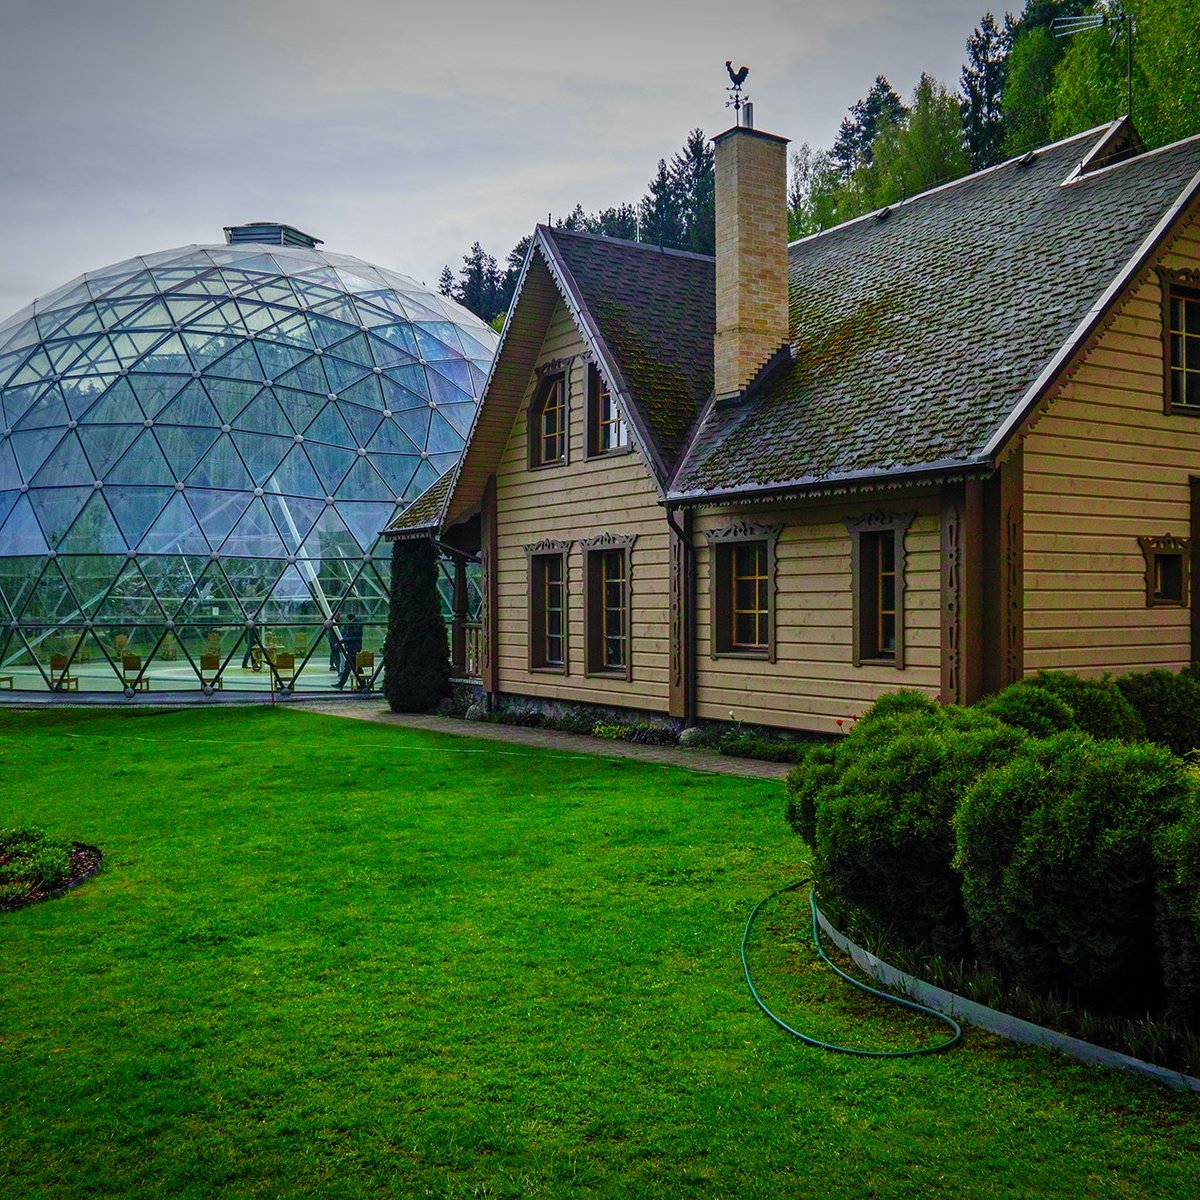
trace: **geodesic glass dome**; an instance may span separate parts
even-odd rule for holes
[[[124,262],[73,280],[0,325],[0,687],[108,690],[264,687],[294,677],[296,687],[329,687],[331,657],[351,616],[361,625],[368,676],[378,674],[387,608],[389,547],[378,536],[400,504],[411,501],[457,460],[495,350],[496,335],[470,313],[405,276],[309,246],[252,242],[176,249]],[[277,228],[253,235],[284,241]]]

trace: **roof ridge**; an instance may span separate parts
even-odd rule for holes
[[[1108,131],[1120,121],[1106,123],[1006,159],[1001,162],[936,185],[916,194],[869,211],[848,220],[804,236],[789,243],[788,249],[805,244],[821,237],[876,217],[882,212],[906,207],[933,194],[942,192],[1026,161],[1038,158],[1050,151],[1059,149],[1075,141]]]
[[[1200,142],[1200,131],[1165,145],[1148,150],[1105,164],[1086,173],[1077,175],[1065,181],[1064,186],[1073,187],[1085,181],[1094,179],[1118,168],[1142,162],[1167,151],[1174,150],[1194,142]]]
[[[664,255],[693,259],[708,263],[715,262],[715,256],[668,247],[579,230],[570,230],[565,228],[539,224],[536,228],[544,230],[556,237],[561,236],[574,237]]]

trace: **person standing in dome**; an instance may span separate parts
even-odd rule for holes
[[[349,613],[341,629],[340,645],[341,651],[341,672],[335,688],[342,690],[351,673],[354,672],[357,679],[357,655],[361,651],[363,642],[363,630],[356,613]]]

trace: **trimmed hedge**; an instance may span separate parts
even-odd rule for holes
[[[1116,680],[1117,686],[1142,720],[1147,738],[1165,746],[1181,757],[1200,746],[1200,678],[1190,670],[1177,674],[1164,670],[1152,670],[1147,672],[1130,674]]]
[[[954,821],[957,839],[956,867],[962,872],[962,895],[974,942],[983,960],[1011,981],[1044,989],[1062,988],[1129,1012],[1143,1012],[1162,1003],[1163,979],[1155,951],[1155,831],[1180,819],[1190,785],[1177,759],[1158,746],[1099,741],[1077,730],[1027,742],[1010,761],[983,774],[967,791]]]
[[[1157,876],[1157,896],[1156,931],[1170,1016],[1194,1028],[1200,1028],[1200,771],[1190,775],[1191,788],[1179,820],[1161,831],[1155,841]]]
[[[900,693],[881,699],[840,744],[812,751],[788,777],[789,814],[798,830],[806,833],[813,851],[814,875],[819,891],[879,927],[894,927],[898,937],[914,937],[922,948],[938,954],[957,954],[969,944],[959,878],[952,864],[956,845],[950,820],[963,794],[981,772],[1012,757],[1026,735],[979,711],[941,706],[917,693]]]
[[[1043,671],[1023,683],[1044,689],[1071,709],[1074,716],[1074,726],[1095,738],[1134,741],[1146,739],[1146,729],[1141,718],[1113,681],[1107,676],[1101,679],[1091,679],[1056,671]]]
[[[1020,681],[981,702],[977,707],[1008,725],[1019,728],[1034,737],[1046,737],[1076,727],[1074,710],[1054,693],[1033,681]]]
[[[393,712],[426,712],[434,708],[442,698],[450,693],[450,667],[448,643],[437,586],[438,574],[437,552],[431,540],[419,539],[393,542],[388,627],[383,653],[384,663],[383,692]]]

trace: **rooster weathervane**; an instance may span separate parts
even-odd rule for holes
[[[743,65],[736,72],[732,66],[732,60],[726,60],[725,64],[732,86],[726,89],[731,98],[726,101],[726,107],[734,107],[735,113],[739,113],[743,106],[749,102],[749,97],[742,94],[742,86],[749,73],[749,68]]]

